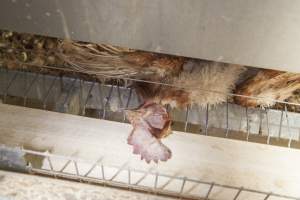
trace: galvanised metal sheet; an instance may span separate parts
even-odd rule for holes
[[[68,37],[78,40],[107,43],[139,49],[218,61],[241,64],[300,72],[300,1],[294,0],[174,0],[76,0],[0,0],[0,28],[24,32],[28,32],[64,38]]]

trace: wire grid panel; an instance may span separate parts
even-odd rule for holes
[[[224,199],[225,196],[228,200],[247,199],[266,199],[270,200],[274,199],[291,200],[300,200],[299,198],[268,192],[258,191],[241,187],[237,187],[219,184],[217,183],[191,179],[187,177],[173,176],[159,173],[155,169],[151,168],[146,171],[133,169],[129,167],[129,163],[125,163],[121,166],[110,166],[106,165],[101,161],[105,158],[101,157],[94,162],[90,162],[72,157],[68,157],[51,154],[47,152],[39,152],[30,150],[22,149],[25,154],[33,156],[37,156],[43,159],[43,164],[41,167],[37,167],[29,163],[29,170],[33,173],[57,177],[84,182],[99,184],[114,187],[138,191],[179,198],[192,199]]]
[[[20,97],[22,106],[33,106],[29,104],[35,102],[39,102],[39,106],[35,105],[32,107],[80,115],[86,115],[87,109],[96,111],[95,117],[122,122],[126,121],[124,109],[138,107],[141,101],[133,88],[122,85],[107,85],[94,81],[86,81],[79,78],[61,76],[61,77],[29,72],[8,70],[0,68],[0,91],[3,103],[9,103],[8,97]],[[172,116],[174,122],[178,122],[183,125],[174,127],[174,130],[197,133],[214,136],[225,137],[247,141],[291,147],[296,147],[300,140],[300,113],[289,112],[286,105],[280,110],[256,108],[247,108],[227,102],[212,108],[199,108],[196,106],[187,106],[186,109],[168,109]]]

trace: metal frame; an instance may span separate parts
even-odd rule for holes
[[[55,155],[48,152],[39,152],[25,149],[21,149],[22,152],[29,155],[42,157],[44,161],[48,163],[48,166],[44,164],[41,168],[35,168],[29,162],[28,166],[29,172],[35,174],[52,176],[56,178],[62,178],[76,181],[102,185],[137,191],[150,193],[158,195],[180,198],[187,199],[194,199],[196,200],[205,199],[209,200],[213,190],[215,187],[219,187],[223,189],[228,189],[235,190],[236,194],[234,195],[233,200],[237,200],[243,192],[249,192],[257,194],[264,195],[264,200],[266,200],[272,197],[276,197],[288,200],[300,200],[300,198],[277,194],[270,192],[259,191],[242,187],[238,187],[192,179],[185,177],[162,174],[152,169],[152,168],[147,171],[133,169],[128,167],[128,163],[125,163],[121,166],[110,166],[106,165],[102,162],[103,156],[95,162],[90,162],[71,157]],[[205,185],[208,189],[204,197],[202,194],[195,195],[190,193],[199,185]],[[64,164],[61,169],[54,169],[53,164],[53,159],[59,159],[64,161]],[[180,185],[176,191],[167,189],[167,186],[175,181],[180,181]],[[142,185],[143,181],[147,177],[153,177],[153,185],[149,186]],[[91,167],[84,173],[80,173],[80,163],[88,164]],[[120,174],[122,172],[127,172],[127,178],[121,181],[116,179]],[[132,174],[139,174],[140,178],[136,182],[132,182]],[[108,168],[115,169],[115,173],[108,176],[106,170]],[[73,165],[73,173],[66,171],[66,167]],[[167,182],[163,184],[159,184],[159,180],[163,178],[168,178]],[[191,184],[194,186],[187,191],[185,189],[186,184]],[[93,172],[97,172],[98,176],[94,177],[88,176]]]
[[[92,81],[84,81],[75,77],[60,77],[60,79],[66,89],[66,94],[63,95],[61,88],[59,91],[58,97],[62,97],[58,111],[65,112],[69,102],[71,93],[80,93],[80,105],[81,115],[85,115],[88,107],[98,110],[98,118],[113,120],[115,121],[126,122],[125,109],[137,107],[139,103],[138,97],[135,93],[133,88],[127,86],[115,85],[109,85]],[[280,113],[280,120],[278,123],[278,130],[270,130],[269,113],[271,109],[258,109],[260,113],[260,123],[262,123],[262,118],[264,112],[265,114],[266,118],[267,135],[260,135],[260,133],[250,133],[250,127],[249,110],[246,108],[241,108],[241,112],[245,109],[246,125],[246,135],[238,140],[250,141],[254,142],[250,138],[254,135],[264,138],[264,144],[277,145],[277,143],[272,143],[272,139],[287,140],[286,147],[292,147],[296,146],[291,144],[300,142],[300,135],[294,135],[290,126],[290,119],[291,112],[287,112],[287,106],[288,104],[300,106],[300,105],[284,102],[284,108]],[[25,78],[32,77],[29,85],[24,90],[24,94],[19,96],[23,101],[22,105],[26,106],[29,98],[28,95],[32,89],[33,85],[41,78],[49,80],[49,86],[45,88],[45,93],[41,100],[42,104],[41,109],[48,109],[47,104],[49,100],[49,96],[54,87],[54,84],[57,83],[58,77],[45,75],[39,75],[39,73],[35,73],[20,71],[13,71],[2,69],[0,67],[0,73],[6,73],[5,78],[6,85],[4,91],[0,91],[0,96],[2,93],[3,102],[7,104],[7,98],[9,94],[18,96],[20,94],[11,93],[10,88],[17,85],[18,77],[23,77],[24,74],[29,74],[25,76]],[[205,135],[214,135],[210,133],[210,111],[208,104],[203,112],[205,117],[203,126],[203,130],[192,130],[188,127],[191,125],[200,125],[190,121],[190,114],[193,112],[197,112],[191,106],[187,106],[185,110],[180,111],[180,116],[185,116],[183,121],[181,121],[184,125],[182,129],[176,129],[185,132],[192,132]],[[230,126],[229,113],[232,105],[228,102],[224,104],[225,112],[225,122],[226,124],[219,132],[225,133],[219,136],[233,139],[240,133],[230,133],[234,131]],[[113,119],[108,116],[112,112],[109,108],[112,98],[116,98],[119,106],[118,111],[122,113],[122,119]],[[98,93],[100,100],[100,105],[89,103],[94,99],[94,103],[96,98],[94,91],[98,88]],[[286,122],[285,127],[286,131],[286,135],[282,134],[284,120]],[[79,85],[79,90],[74,89],[76,84]],[[135,80],[129,79],[129,81],[139,81]],[[124,82],[128,81],[125,77]],[[231,96],[235,94],[230,94],[227,96]],[[156,85],[160,83],[152,83]],[[24,83],[19,87],[23,87]],[[256,97],[248,97],[252,99]],[[296,117],[299,117],[297,113]]]
[[[298,25],[300,21],[300,4],[298,0],[265,0],[263,3],[259,0],[246,1],[234,0],[227,1],[221,0],[165,0],[161,1],[133,0],[73,0],[72,4],[63,0],[46,0],[42,2],[38,0],[2,0],[0,10],[0,28],[23,32],[27,32],[61,38],[70,38],[76,40],[110,44],[144,50],[217,61],[289,71],[299,72],[300,61],[296,52],[300,51],[298,43],[300,39],[300,29]],[[17,16],[11,13],[18,13]]]
[[[126,189],[173,197],[189,199],[209,199],[215,187],[226,189],[236,190],[236,194],[232,199],[237,200],[244,192],[248,192],[263,195],[266,200],[272,197],[279,197],[283,199],[289,199],[300,200],[300,198],[271,193],[272,192],[259,191],[247,188],[224,185],[217,183],[191,179],[187,177],[184,177],[162,174],[152,169],[147,171],[137,170],[128,167],[128,163],[125,163],[121,166],[107,166],[102,162],[104,158],[100,158],[95,162],[84,161],[74,157],[70,157],[55,155],[48,152],[40,152],[22,149],[24,153],[37,156],[43,156],[44,162],[48,162],[48,167],[37,168],[29,163],[29,170],[31,173],[50,176],[83,182],[98,184]],[[63,97],[62,106],[67,106],[71,94],[74,89],[76,84],[80,84],[81,109],[81,114],[85,114],[85,111],[90,100],[90,96],[95,88],[99,88],[100,94],[103,98],[101,102],[102,113],[98,117],[105,119],[109,119],[108,113],[108,105],[111,100],[113,92],[117,92],[117,98],[121,106],[120,111],[123,113],[121,121],[125,122],[124,110],[130,107],[132,102],[136,97],[133,89],[126,84],[124,86],[118,85],[109,85],[97,83],[94,81],[83,81],[77,78],[67,77],[61,77],[61,82],[68,81],[66,85],[67,89],[66,93]],[[49,84],[49,87],[45,87],[45,92],[41,100],[42,104],[41,108],[46,109],[50,93],[58,79],[57,77],[22,71],[11,71],[0,68],[0,73],[12,73],[12,76],[5,76],[5,81],[7,84],[2,92],[2,96],[5,103],[7,103],[7,97],[10,96],[10,89],[16,82],[18,77],[23,74],[26,82],[29,82],[24,91],[20,96],[23,100],[23,106],[27,106],[30,99],[29,94],[34,84],[43,76],[43,79],[52,78]],[[209,122],[210,110],[208,104],[205,110],[205,129],[202,135],[210,135]],[[189,115],[193,109],[189,106],[184,110],[182,110],[184,118],[184,131],[188,131],[189,121]],[[230,132],[228,113],[230,109],[228,101],[225,104],[226,128],[224,132],[224,137],[228,137]],[[290,131],[289,122],[289,113],[285,105],[285,109],[281,111],[279,132],[282,131],[283,117],[287,118],[288,131]],[[204,196],[192,194],[194,188],[200,184],[207,186],[207,190]],[[64,160],[64,164],[61,169],[54,169],[54,161],[55,157]],[[80,173],[80,163],[89,163],[90,167],[84,174]],[[176,181],[181,182],[176,191],[170,190],[166,186]],[[148,177],[153,177],[153,185],[149,186],[143,185],[143,181]],[[127,179],[122,182],[116,180],[122,172],[127,172]],[[115,173],[109,178],[106,170],[108,167],[114,169]],[[268,134],[265,143],[269,145],[273,134],[268,130]],[[140,174],[140,178],[135,182],[131,179],[135,173]],[[89,175],[99,169],[99,177],[90,177]],[[160,181],[163,177],[169,179],[166,184],[160,185]],[[186,192],[186,184],[192,184],[196,186]],[[247,122],[247,131],[249,128],[248,109],[245,107]],[[288,139],[288,143],[287,147],[291,147],[292,139],[292,133]],[[260,110],[266,114],[267,124],[269,123],[268,110]],[[66,168],[73,165],[73,173],[67,172]],[[124,92],[128,93],[126,101],[122,100],[122,96]],[[249,141],[250,132],[248,131],[246,136],[245,141]],[[84,88],[87,88],[87,96],[82,95]],[[104,95],[104,88],[108,91],[108,95]],[[31,81],[27,81],[30,75],[33,77]]]

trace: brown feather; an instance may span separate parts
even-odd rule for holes
[[[260,70],[255,76],[250,78],[238,86],[236,90],[236,94],[254,97],[257,97],[258,99],[235,96],[235,102],[243,106],[250,107],[255,107],[259,106],[268,107],[275,105],[276,101],[274,100],[282,101],[286,100],[293,95],[293,92],[300,88],[300,74],[271,70]]]
[[[137,93],[145,100],[150,100],[163,105],[169,104],[172,107],[184,108],[189,104],[195,104],[201,107],[206,107],[207,105],[213,106],[221,103],[226,102],[229,93],[235,88],[235,84],[239,78],[240,74],[246,70],[243,66],[219,63],[204,61],[199,61],[195,64],[193,72],[184,71],[179,74],[179,76],[174,76],[167,79],[163,82],[174,86],[162,85],[155,85],[147,83],[139,83],[136,85]]]

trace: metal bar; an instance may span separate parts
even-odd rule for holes
[[[71,163],[71,160],[68,160],[65,165],[61,168],[62,169],[58,171],[63,172],[66,167]]]
[[[269,193],[269,195],[268,193],[264,199],[265,200],[269,199],[269,198],[272,194],[273,193]]]
[[[129,166],[128,171],[128,184],[131,185],[131,170]]]
[[[290,131],[289,119],[288,116],[287,107],[285,104],[285,112],[287,123],[287,125],[289,137],[288,147],[290,148],[291,146],[292,139],[292,135]]]
[[[64,101],[62,105],[64,107],[66,104],[70,97],[70,95],[73,90],[75,86],[75,84],[77,80],[77,78],[75,78],[72,82],[70,88],[68,89],[67,96],[66,96]]]
[[[284,110],[281,111],[280,124],[278,137],[281,138],[282,126],[283,120],[283,116]]]
[[[87,172],[88,173],[84,174],[84,177],[87,177],[94,169],[98,164],[100,162],[104,159],[103,158],[104,157],[99,158]]]
[[[226,137],[228,137],[229,131],[229,106],[228,97],[226,97]]]
[[[5,68],[5,84],[8,83],[9,83],[9,78],[8,80],[9,75],[9,71],[8,68]],[[3,92],[3,96],[5,93],[5,89]],[[16,71],[15,73],[17,73]]]
[[[23,100],[23,105],[26,106],[27,98],[27,96],[31,89],[33,85],[36,81],[39,76],[39,75],[37,72],[34,78],[30,84],[28,88],[24,93]]]
[[[169,180],[163,185],[158,189],[162,189],[162,190],[171,183],[174,179],[177,180],[182,180],[185,178],[183,177],[179,179],[176,178],[178,177],[173,176],[169,176],[166,178],[169,178]],[[159,176],[162,176],[160,173]],[[163,176],[165,177],[167,176]]]
[[[257,134],[262,135],[262,109],[258,110],[260,111],[259,116],[259,121],[260,119],[259,124],[259,133]]]
[[[15,72],[14,76],[12,77],[8,83],[3,96],[3,103],[6,103],[6,99],[8,94],[9,89],[11,86],[13,82],[17,77],[18,76],[18,72]]]
[[[266,109],[266,115],[267,129],[268,136],[267,137],[267,144],[270,144],[271,132],[270,134],[269,124],[268,109]]]
[[[211,183],[210,187],[206,195],[205,199],[208,200],[209,198],[209,196],[215,184],[213,183]]]
[[[158,183],[158,173],[157,171],[155,175],[154,188],[157,189]]]
[[[23,72],[22,75],[24,79],[24,85],[23,83],[24,91],[25,91],[27,87],[27,74],[25,69],[23,68],[21,71]]]
[[[185,194],[189,194],[197,188],[200,184],[201,183],[191,182],[189,183],[194,183],[192,187],[191,187],[187,190],[186,190]],[[203,185],[209,186],[209,184],[205,184]]]
[[[95,178],[89,177],[74,176],[71,174],[65,174],[58,172],[36,169],[31,169],[31,172],[41,174],[51,175],[57,177],[61,177],[73,180],[85,181],[89,183],[100,183],[105,184],[109,186],[116,187],[114,186],[125,188],[123,189],[127,189],[129,188],[127,184],[125,183],[107,181]],[[174,192],[162,190],[148,190],[152,188],[145,186],[130,185],[130,189],[135,189],[136,191],[147,192],[147,193],[152,192],[161,195],[171,195],[174,197],[180,197],[188,199],[198,200],[203,199],[198,196],[179,194],[178,192]],[[272,194],[272,196],[281,198],[285,199],[296,200],[300,200],[300,198],[292,197],[284,195]],[[270,193],[261,192],[257,192],[249,189],[245,189],[244,191],[254,192],[255,193],[260,194],[264,194],[266,195]],[[214,185],[217,186],[217,184]]]
[[[99,109],[99,117],[100,119],[102,115],[101,114],[101,110],[104,110],[104,105],[103,98],[104,100],[103,93],[102,83],[100,83],[102,84],[98,83],[98,88],[99,96],[101,107],[101,109]]]
[[[42,96],[45,96],[44,92],[46,91],[46,74],[45,73],[41,74],[42,76],[42,87],[41,85],[42,89]]]
[[[84,80],[79,79],[79,109],[82,110],[83,100],[83,89],[82,82],[84,82]]]
[[[245,108],[246,112],[246,116],[247,128],[247,134],[246,139],[248,142],[250,133],[249,126],[249,122],[248,111],[248,107]]]
[[[24,149],[22,149],[22,151],[28,154],[37,155],[45,157],[49,156],[62,159],[70,159],[74,161],[86,162],[85,160],[79,160],[79,159],[67,156],[62,156],[51,154],[50,156],[49,153],[40,152]],[[157,174],[160,176],[167,178],[171,178],[179,180],[182,180],[186,177],[181,177],[179,176],[177,177],[165,174]],[[187,181],[198,183],[202,184],[211,185],[211,182],[209,182],[197,180],[186,178]],[[231,189],[240,189],[239,187],[229,186],[218,184],[215,183],[215,186],[225,187]],[[135,172],[144,173],[148,173],[152,175],[156,175],[156,173],[152,173],[150,170],[146,171],[135,169]],[[245,191],[255,192],[255,190],[246,189],[244,188]],[[261,192],[263,193],[261,194],[269,194],[267,193]],[[113,167],[118,168],[120,167],[110,166]]]
[[[82,108],[82,113],[80,114],[85,115],[86,107],[91,93],[94,87],[95,83],[95,82],[94,80],[87,94],[86,99],[84,103],[83,110]]]
[[[31,173],[36,174],[58,177],[64,179],[76,181],[81,181],[79,182],[85,183],[102,184],[102,185],[111,187],[119,189],[133,190],[133,191],[145,193],[150,194],[160,195],[164,197],[170,197],[175,198],[182,197],[183,199],[190,200],[200,200],[200,198],[196,196],[190,195],[186,195],[182,194],[179,196],[178,192],[159,190],[150,190],[152,189],[146,186],[130,185],[126,183],[113,181],[104,180],[91,177],[75,176],[72,174],[57,172],[53,172],[46,170],[34,169],[30,169]]]
[[[112,181],[119,175],[121,171],[123,171],[126,166],[128,166],[128,162],[124,163],[112,177],[112,178],[108,180]]]
[[[243,187],[241,187],[238,191],[233,200],[237,200],[239,196],[243,190]]]
[[[105,180],[106,180],[105,175],[104,167],[102,163],[101,165],[101,169],[102,179]]]
[[[106,96],[106,100],[103,110],[103,114],[102,118],[105,119],[106,115],[106,109],[111,98],[113,90],[114,87],[112,86],[109,91],[109,93],[107,97]]]
[[[77,177],[78,175],[79,177],[79,171],[78,167],[77,162],[73,160],[74,165]]]
[[[132,95],[132,88],[129,89],[129,94],[126,104],[125,109],[128,109],[129,105]],[[126,114],[127,113],[123,112],[123,122],[127,121],[126,120]]]
[[[186,181],[186,178],[184,178],[182,182],[181,189],[180,187],[180,192],[178,193],[182,194],[183,193]]]
[[[117,89],[118,99],[119,103],[118,101],[119,105],[119,109],[122,109],[123,114],[123,116],[125,112],[123,106],[123,102],[121,96],[120,88],[119,83],[119,79],[117,83]]]
[[[62,38],[69,37],[76,40],[97,42],[101,41],[105,43],[139,49],[146,51],[158,51],[157,47],[161,47],[159,52],[216,61],[220,60],[227,63],[235,63],[244,65],[265,67],[274,66],[279,70],[300,72],[297,67],[300,63],[293,53],[299,51],[297,44],[300,39],[298,27],[291,27],[299,22],[299,14],[300,4],[296,1],[281,1],[265,2],[265,7],[271,7],[274,12],[266,13],[261,16],[259,15],[265,11],[258,0],[237,5],[235,1],[226,4],[223,0],[213,1],[193,1],[167,0],[163,5],[156,2],[139,4],[135,6],[137,10],[144,10],[144,13],[131,13],[132,5],[135,1],[127,0],[125,5],[120,2],[104,4],[100,0],[85,6],[85,11],[81,10],[83,1],[77,0],[71,6],[66,2],[55,3],[55,1],[48,0],[43,3],[27,0],[23,2],[30,2],[31,8],[24,7],[24,3],[6,0],[1,3],[1,28]],[[286,27],[285,31],[279,29],[276,12],[286,15],[285,21]],[[234,30],[218,16],[227,16],[236,23]],[[63,29],[59,11],[63,12],[64,20],[68,22],[68,31]],[[32,21],[37,21],[40,23],[34,24],[24,17],[19,19],[19,16],[26,16],[30,10],[33,17]],[[279,41],[281,51],[279,51],[266,41]],[[259,60],[249,56],[249,52],[257,52],[261,54]],[[175,16],[182,11],[181,23],[177,24]],[[246,30],[253,30],[258,27],[262,27],[258,33],[250,33]],[[200,20],[191,26],[190,16]],[[145,26],[158,31],[154,33],[145,31]],[[89,24],[85,23],[85,13],[89,13]],[[235,44],[235,48],[228,52],[228,44]],[[111,9],[111,13],[104,16],[99,14]],[[222,37],[213,31],[215,27],[222,33]],[[48,18],[43,15],[46,11],[53,14]],[[159,12],[164,16],[169,16],[165,19],[158,14],[157,8],[161,8]],[[78,30],[91,30],[93,34],[86,34],[86,31],[76,31]],[[192,9],[186,10],[179,9],[192,5]],[[243,35],[243,41],[236,42],[240,35]],[[265,27],[263,21],[269,21],[270,26]],[[117,21],[117,25],[109,23],[109,21]],[[11,13],[19,13],[17,16],[11,16]],[[251,21],[252,23],[246,25],[244,21]],[[207,45],[197,45],[206,41]],[[117,19],[129,19],[120,22]],[[121,30],[123,35],[120,39],[119,35]],[[264,53],[260,47],[264,45]],[[210,19],[213,23],[206,24]],[[247,50],[241,51],[247,45]],[[269,32],[268,36],[262,33]],[[284,39],[279,37],[285,34]],[[134,19],[140,19],[137,23]],[[206,9],[210,12],[205,13]],[[207,27],[202,30],[203,26]],[[281,52],[288,52],[283,54]]]
[[[49,164],[51,171],[55,171],[54,170],[51,160],[49,156],[46,157],[49,163]]]
[[[138,185],[140,183],[150,174],[151,170],[153,170],[153,168],[150,168],[150,169],[146,171],[142,177],[135,183],[134,184],[134,185]]]
[[[189,105],[187,105],[186,108],[186,112],[185,121],[185,125],[184,130],[186,133],[188,125],[189,109]]]
[[[239,187],[224,185],[215,183],[211,183],[204,181],[199,180],[195,180],[184,177],[180,177],[163,174],[159,174],[158,172],[153,173],[151,170],[146,171],[146,172],[142,170],[134,170],[135,172],[140,173],[145,173],[150,174],[156,176],[156,180],[154,184],[154,189],[157,188],[157,184],[158,180],[159,177],[163,177],[172,179],[181,180],[181,181],[186,180],[186,182],[190,182],[192,183],[209,185],[210,187],[207,197],[211,192],[211,191],[214,186],[231,189],[240,190],[241,190],[241,187]],[[43,156],[46,158],[55,157],[68,159],[73,161],[76,169],[76,177],[72,177],[81,180],[87,180],[90,182],[97,181],[101,181],[98,179],[94,178],[90,178],[82,176],[79,175],[77,164],[78,159],[77,158],[77,162],[75,158],[53,155],[54,154],[49,155],[49,153],[30,151],[32,150],[26,150],[22,149],[23,152],[34,155],[38,155]],[[52,170],[51,171],[44,169],[43,170],[37,169],[33,169],[33,171],[35,171],[51,173],[50,175],[59,176],[57,175],[69,176],[73,176],[70,174],[65,174]],[[244,188],[243,187],[242,191],[252,192],[254,193],[266,195],[271,194],[268,192],[258,191],[256,190]],[[299,198],[287,196],[285,195],[275,194],[273,192],[271,196],[283,198],[287,199],[300,200]],[[172,181],[170,179],[165,185],[157,190],[153,190],[159,193],[161,193],[166,186]],[[104,166],[102,164],[101,167],[103,180],[105,180],[104,170]],[[136,187],[138,185],[131,184],[132,188]],[[109,183],[113,183],[113,181],[111,182],[108,181],[104,183]],[[176,194],[180,196],[180,195],[177,191]],[[118,166],[117,169],[121,169]],[[126,185],[126,188],[128,188],[128,185]],[[82,160],[82,162],[87,162]],[[148,189],[147,191],[149,191],[149,186]]]
[[[55,77],[51,83],[50,86],[47,91],[45,96],[43,100],[43,109],[46,109],[46,102],[52,89],[53,88],[55,83],[57,79],[57,77]]]
[[[223,94],[229,96],[236,97],[240,97],[257,100],[267,100],[278,103],[282,103],[287,105],[300,106],[300,103],[295,103],[277,100],[276,100],[269,98],[252,96],[236,94],[234,93],[227,93],[214,90],[210,90],[196,87],[184,87],[184,89],[195,89],[200,90],[206,92],[210,92],[218,94]],[[171,87],[183,89],[183,87],[181,86],[172,85],[172,84],[155,81],[143,80],[134,78],[126,77],[122,77],[123,80],[140,82],[156,84],[164,86],[171,86]],[[66,68],[57,67],[42,65],[44,66],[39,66],[48,69],[53,69],[65,71],[70,72],[75,72],[71,70]],[[116,76],[110,75],[101,75],[101,77],[107,78],[116,79]],[[36,65],[31,65],[27,63],[26,64],[29,66],[34,66]],[[90,74],[92,73],[88,73],[86,74]],[[23,64],[25,64],[24,63],[20,63]]]
[[[209,104],[207,104],[206,109],[206,115],[205,128],[205,135],[208,135],[208,122],[209,118],[208,120],[209,116]]]

